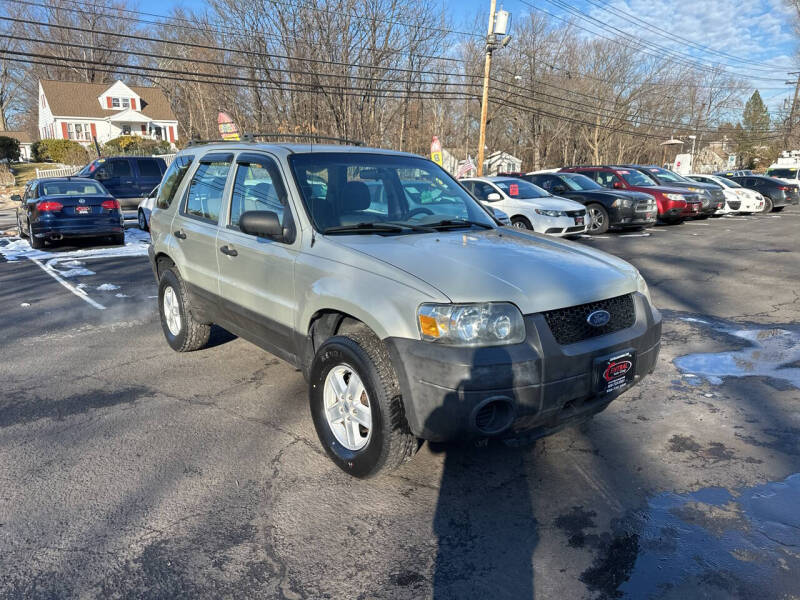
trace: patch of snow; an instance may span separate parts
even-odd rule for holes
[[[116,296],[114,297],[121,298],[129,298],[130,296],[123,293],[118,293],[114,295]]]
[[[720,385],[725,377],[736,377],[759,376],[786,381],[794,387],[800,389],[800,367],[795,366],[800,362],[800,332],[780,328],[754,327],[750,329],[721,325],[710,325],[715,329],[746,341],[748,345],[742,349],[733,351],[713,353],[695,353],[676,358],[673,364],[687,377],[702,377],[713,385]]]
[[[66,259],[58,257],[48,260],[45,267],[53,271],[63,278],[77,277],[82,276],[90,276],[95,274],[95,272],[85,268],[83,262],[73,259]],[[60,268],[62,267],[66,267],[66,269]]]
[[[27,239],[19,238],[12,238],[5,244],[0,244],[0,253],[7,261],[12,262],[26,258],[48,259],[93,258],[135,256],[146,256],[150,238],[149,234],[137,228],[130,228],[125,230],[125,246],[87,248],[68,251],[35,250],[31,248]],[[60,271],[59,275],[64,275]]]
[[[107,283],[105,283],[100,285],[95,288],[99,291],[113,291],[119,289],[118,285]]]
[[[29,307],[31,306],[30,303],[24,302],[19,305],[22,307]]]
[[[683,320],[681,321],[698,323],[710,325],[710,322],[705,320],[696,318],[689,317],[685,317],[680,319]]]

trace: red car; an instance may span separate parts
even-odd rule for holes
[[[636,169],[614,166],[580,166],[561,168],[562,172],[580,173],[592,179],[606,188],[643,192],[651,195],[656,199],[659,219],[667,223],[679,223],[688,218],[697,216],[700,212],[702,203],[699,195],[684,188],[658,185],[651,179]]]

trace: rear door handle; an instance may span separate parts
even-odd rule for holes
[[[178,230],[174,231],[174,236],[179,239],[186,239],[187,236],[186,235],[182,230]]]
[[[225,255],[233,257],[238,256],[238,252],[236,249],[232,248],[227,245],[220,247],[220,251]]]

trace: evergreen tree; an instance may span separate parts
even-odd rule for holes
[[[760,155],[764,154],[769,141],[765,139],[768,135],[771,120],[769,112],[757,89],[747,102],[744,109],[741,123],[737,126],[734,138],[736,142],[740,166],[751,168],[759,162],[763,162]]]

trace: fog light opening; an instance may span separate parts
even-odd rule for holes
[[[510,427],[514,419],[514,407],[510,398],[504,397],[491,397],[484,400],[475,407],[472,414],[472,421],[473,425],[481,434],[488,435],[496,435],[503,432]]]

